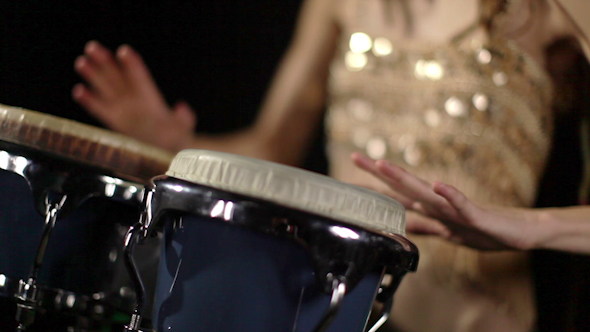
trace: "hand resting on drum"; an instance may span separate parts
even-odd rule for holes
[[[590,254],[590,207],[549,208],[511,208],[480,205],[471,201],[461,192],[450,185],[437,182],[429,184],[398,166],[383,160],[376,161],[356,152],[351,157],[356,166],[370,173],[388,185],[391,190],[383,193],[394,198],[416,214],[407,213],[407,231],[415,233],[440,236],[457,243],[483,250],[496,250],[513,249],[518,250],[547,249]]]
[[[83,84],[77,84],[72,91],[73,98],[91,113],[102,121],[109,127],[119,132],[151,144],[174,151],[182,149],[182,143],[191,141],[196,123],[196,115],[185,102],[179,102],[172,108],[167,104],[140,55],[127,45],[120,46],[115,54],[95,41],[89,41],[85,47],[84,54],[77,58],[74,65],[75,69],[87,82],[87,86]]]

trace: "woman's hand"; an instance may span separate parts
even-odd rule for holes
[[[96,41],[90,41],[85,48],[84,53],[75,60],[75,70],[86,80],[86,84],[77,84],[72,91],[73,98],[90,113],[95,116],[111,129],[153,145],[173,151],[178,151],[184,148],[193,139],[196,122],[196,116],[188,104],[181,102],[170,108],[155,83],[147,67],[139,54],[127,45],[120,46],[115,55]]]
[[[382,160],[375,161],[363,155],[355,153],[351,158],[358,167],[372,174],[387,184],[392,191],[384,193],[399,201],[408,209],[416,212],[407,214],[407,231],[424,234],[437,235],[457,243],[484,250],[520,249],[522,250],[531,249],[536,246],[538,218],[539,214],[530,209],[503,208],[497,207],[484,207],[474,203],[454,187],[436,181],[431,185],[404,170],[400,167]]]

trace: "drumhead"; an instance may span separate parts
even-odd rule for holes
[[[305,170],[276,163],[225,153],[203,150],[184,150],[177,154],[166,173],[168,176],[230,192],[272,202],[279,205],[312,213],[373,231],[405,236],[405,209],[400,203],[389,197],[367,189],[338,181],[332,178]]]
[[[173,155],[167,151],[145,144],[126,136],[107,130],[46,114],[20,108],[0,104],[0,140],[12,143],[91,165],[106,169],[144,181],[165,172],[172,159]]]

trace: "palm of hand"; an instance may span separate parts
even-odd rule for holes
[[[535,224],[531,214],[522,209],[494,207],[482,207],[472,202],[459,191],[451,186],[436,182],[431,185],[400,168],[383,161],[375,161],[365,156],[359,154],[355,154],[351,157],[356,165],[377,177],[388,185],[391,190],[386,193],[404,205],[408,209],[406,230],[410,232],[440,236],[457,243],[483,250],[528,249],[533,245],[529,242],[534,238]]]
[[[75,69],[86,81],[88,85],[79,84],[73,88],[73,97],[78,102],[89,112],[106,124],[109,128],[148,143],[167,149],[175,151],[179,150],[191,139],[196,122],[195,114],[186,103],[178,103],[172,110],[167,104],[155,83],[140,55],[125,45],[119,48],[116,57],[107,49],[94,41],[88,43],[85,49],[85,55],[79,57],[75,63]]]

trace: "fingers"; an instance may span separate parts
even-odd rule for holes
[[[173,115],[178,123],[179,123],[186,129],[192,131],[195,129],[196,124],[197,120],[196,113],[189,104],[183,101],[180,101],[175,104],[173,108]]]
[[[173,151],[180,151],[190,147],[194,137],[194,131],[197,119],[195,111],[185,102],[181,101],[176,103],[170,112],[166,112],[169,116],[169,121],[165,124],[160,125],[160,131],[166,133],[160,141],[166,149]]]
[[[358,153],[353,153],[351,156],[352,161],[354,162],[356,166],[370,173],[381,180],[387,184],[394,189],[395,185],[396,179],[385,176],[382,174],[377,166],[377,162],[374,160],[362,154]]]
[[[404,194],[414,192],[408,190],[407,185],[411,185],[414,187],[419,187],[421,192],[431,191],[429,184],[411,175],[398,166],[392,165],[382,160],[376,161],[365,156],[359,153],[352,153],[351,158],[358,167],[372,174],[384,182],[392,188]],[[436,197],[436,195],[431,195],[432,197]]]
[[[96,41],[91,41],[86,44],[83,55],[77,58],[74,65],[76,70],[88,83],[94,92],[105,98],[110,99],[115,97],[125,86],[125,81],[122,72],[113,56],[112,52],[104,47]]]
[[[358,186],[366,188],[382,194],[390,197],[397,201],[401,204],[407,209],[412,209],[415,203],[416,202],[388,188],[372,186],[364,183],[363,184],[357,183],[352,183]]]
[[[414,202],[409,209],[440,219],[453,219],[458,218],[457,212],[446,200],[446,199],[435,193],[429,184],[401,168],[401,167],[391,164],[383,160],[375,161],[359,153],[355,153],[351,157],[357,166],[369,172],[383,181],[394,190]]]
[[[353,153],[351,156],[352,161],[360,168],[370,173],[384,182],[390,187],[388,188],[380,187],[378,188],[374,186],[368,186],[364,183],[358,185],[365,187],[374,191],[379,192],[396,200],[401,204],[407,209],[412,209],[415,205],[416,201],[393,190],[394,186],[390,183],[390,179],[383,177],[379,172],[376,166],[375,161],[359,153]]]
[[[388,163],[384,161],[377,161],[376,164],[379,171],[384,177],[388,178],[393,189],[416,201],[412,209],[435,218],[442,219],[458,219],[457,211],[451,206],[447,200],[436,193],[428,183],[399,167]]]
[[[350,156],[358,167],[372,174],[385,182],[395,192],[405,199],[405,206],[411,210],[407,215],[407,222],[406,231],[415,233],[437,235],[459,244],[467,245],[481,249],[503,249],[507,247],[505,241],[494,235],[502,230],[498,218],[492,218],[489,211],[478,206],[468,199],[462,192],[451,186],[436,181],[431,185],[399,167],[382,160],[376,161],[357,153]]]
[[[143,92],[152,93],[159,90],[147,66],[139,53],[134,50],[130,45],[123,45],[118,48],[116,55],[117,59],[121,64],[121,68],[129,83]]]
[[[110,113],[108,111],[108,107],[101,102],[87,87],[80,83],[74,86],[72,90],[72,98],[80,104],[87,110],[94,115],[102,119],[106,122],[108,122],[108,117]]]
[[[376,168],[379,173],[381,178],[385,178],[394,189],[412,198],[431,203],[435,202],[439,203],[442,201],[438,195],[434,194],[429,184],[413,175],[407,172],[399,166],[393,165],[383,160],[375,161]]]
[[[406,231],[412,233],[416,234],[431,235],[436,235],[441,236],[447,238],[451,236],[451,233],[447,227],[438,221],[424,216],[416,213],[408,213],[406,221]]]
[[[456,210],[458,214],[462,216],[462,221],[473,221],[477,219],[478,212],[480,214],[480,209],[472,202],[461,192],[452,186],[438,182],[433,182],[432,187],[434,192],[442,197]]]
[[[441,197],[434,192],[428,183],[407,172],[400,167],[391,164],[383,160],[375,161],[358,153],[354,153],[351,157],[357,166],[369,172],[383,181],[394,190],[410,199],[421,203],[415,203],[411,208],[420,212],[427,210],[433,213],[443,212],[446,213],[452,213],[447,202]]]

